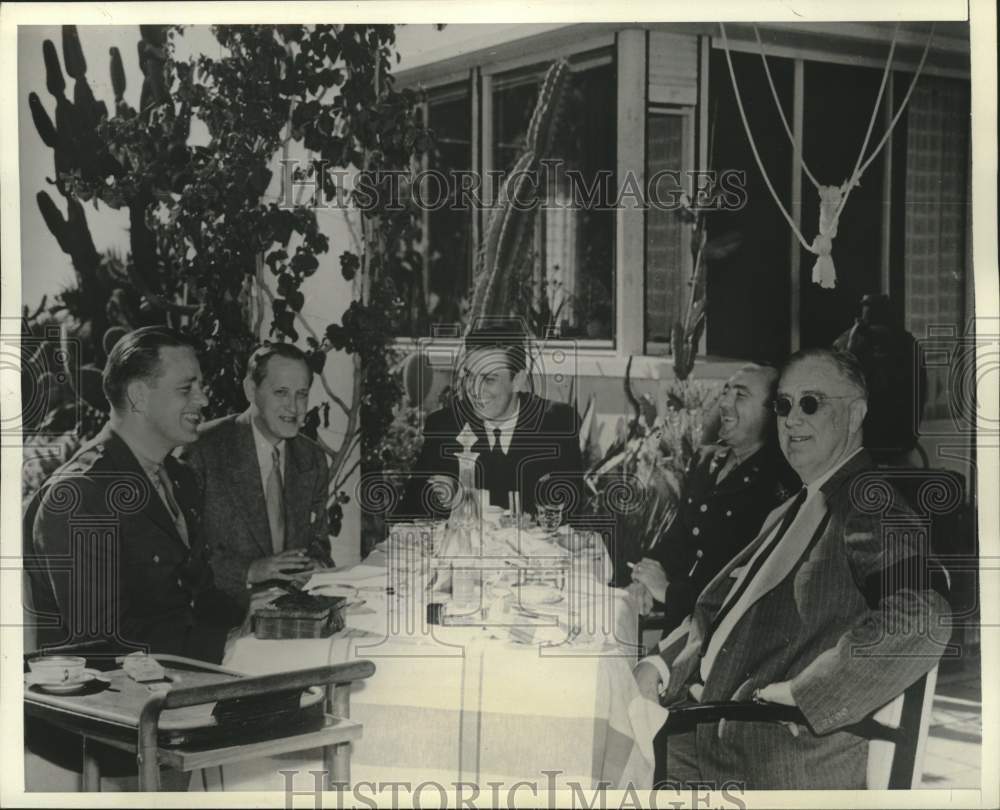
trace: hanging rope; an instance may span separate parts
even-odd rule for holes
[[[799,163],[802,169],[817,190],[822,186],[807,166],[801,152],[797,147],[794,136],[789,126],[777,93],[771,74],[758,27],[754,23],[753,28],[770,91],[784,129],[789,141],[799,158]]]
[[[748,140],[751,150],[763,179],[774,200],[789,226],[804,249],[813,252],[811,247],[799,230],[790,214],[786,211],[777,194],[764,167],[750,129],[744,108],[741,95],[736,80],[724,24],[719,23],[728,67],[738,109]]]
[[[832,243],[837,234],[839,219],[852,189],[860,183],[860,178],[881,151],[906,107],[924,66],[934,34],[934,25],[932,24],[922,56],[904,99],[882,138],[866,161],[864,159],[891,70],[899,27],[895,27],[880,86],[864,140],[852,173],[841,186],[822,186],[808,168],[789,126],[775,88],[757,26],[753,26],[769,87],[785,131],[797,154],[800,166],[817,190],[820,198],[819,231],[812,243],[808,244],[781,202],[765,170],[750,129],[736,79],[724,24],[720,22],[720,29],[731,81],[743,125],[758,167],[775,202],[802,246],[817,257],[811,279],[825,289],[836,286],[836,273],[832,258]]]

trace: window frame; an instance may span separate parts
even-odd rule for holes
[[[438,69],[425,63],[399,81],[400,86],[418,85],[428,90],[463,81],[470,81],[472,128],[472,166],[484,179],[492,165],[492,95],[503,75],[543,67],[559,56],[571,59],[571,70],[594,66],[579,57],[589,51],[608,50],[618,78],[616,102],[620,133],[623,115],[641,108],[642,138],[645,144],[647,116],[666,112],[672,106],[648,102],[648,32],[658,30],[696,36],[699,43],[698,89],[697,106],[675,105],[690,112],[691,135],[685,132],[685,168],[705,169],[709,94],[708,64],[710,51],[722,49],[715,24],[638,23],[634,24],[605,24],[592,36],[581,36],[580,26],[536,34],[492,48],[444,58]],[[620,243],[624,226],[620,215],[616,231],[613,302],[616,326],[614,340],[539,340],[546,353],[574,348],[586,367],[581,373],[621,375],[630,356],[639,360],[632,369],[635,377],[659,378],[664,356],[647,354],[645,314],[645,215],[642,219],[642,267],[624,258]],[[842,24],[836,33],[762,25],[768,54],[794,59],[795,70],[793,86],[794,109],[790,121],[797,144],[801,144],[805,61],[883,67],[882,57],[870,53],[873,46],[884,42],[884,32],[869,24]],[[936,36],[934,49],[924,69],[925,73],[970,81],[970,70],[952,65],[969,53],[964,40]],[[801,317],[798,240],[789,232],[791,258],[790,347],[793,352],[800,346]],[[636,65],[623,66],[623,55],[634,57],[639,35],[647,39],[646,49],[639,48],[643,86],[647,88],[638,98],[623,98],[622,69],[635,71]],[[894,70],[913,69],[924,37],[910,31],[903,37]],[[624,165],[645,174],[646,151],[625,145],[618,137],[616,177]],[[732,24],[728,35],[731,50],[757,52],[758,47],[745,25]],[[705,355],[707,328],[699,345],[698,361],[705,366],[725,368],[744,361]],[[395,341],[397,348],[411,351],[429,338],[398,337]],[[887,261],[890,216],[883,217],[883,264]],[[481,212],[473,217],[473,241],[478,245],[483,222]],[[443,349],[462,343],[458,335],[452,338],[434,338]],[[965,289],[970,291],[975,279],[969,266],[963,267]],[[801,207],[793,202],[790,212],[801,226]],[[834,37],[818,48],[809,37]],[[686,249],[684,272],[690,273],[690,249]],[[884,265],[880,276],[887,287],[888,269]],[[891,154],[894,137],[884,147]],[[497,59],[490,54],[497,52],[505,55]],[[801,178],[793,169],[793,182]]]

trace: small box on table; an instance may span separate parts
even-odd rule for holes
[[[284,594],[268,605],[255,610],[253,619],[254,635],[259,639],[294,639],[327,637],[342,629],[345,624],[343,612],[347,598],[339,596],[319,596],[303,593]]]

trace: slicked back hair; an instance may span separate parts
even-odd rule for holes
[[[267,364],[272,357],[280,357],[301,362],[305,365],[309,372],[310,385],[313,377],[313,372],[303,351],[291,343],[276,342],[274,343],[266,343],[254,351],[248,360],[246,375],[255,385],[259,385],[265,379],[267,372]]]
[[[527,337],[523,325],[519,319],[497,319],[477,326],[466,335],[464,342],[465,355],[484,349],[496,349],[504,352],[507,367],[512,375],[527,368],[527,354],[526,347]]]
[[[167,347],[187,347],[197,352],[199,346],[194,339],[169,327],[156,325],[137,329],[122,336],[110,351],[102,375],[102,385],[104,393],[112,407],[120,410],[125,407],[127,386],[135,380],[153,380],[159,375],[161,362],[160,349]]]
[[[782,365],[780,369],[780,377],[784,375],[790,368],[799,362],[809,359],[825,359],[837,369],[841,376],[857,389],[864,399],[868,400],[868,385],[862,366],[854,355],[848,352],[827,348],[818,347],[799,350],[791,355]]]

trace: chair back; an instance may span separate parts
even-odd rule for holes
[[[895,699],[874,714],[873,719],[887,727],[899,730],[898,741],[894,742],[882,739],[872,739],[869,743],[867,774],[867,788],[872,789],[914,789],[919,787],[922,778],[924,753],[931,715],[938,668],[936,666]]]

